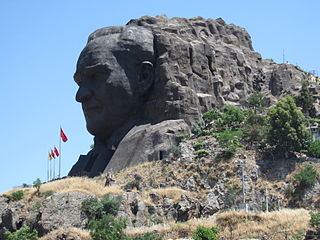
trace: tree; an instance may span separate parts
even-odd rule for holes
[[[251,109],[247,111],[246,118],[242,128],[243,134],[243,139],[251,145],[255,143],[261,143],[261,141],[265,139],[266,131],[266,117],[255,113],[255,112]]]
[[[105,195],[100,199],[94,197],[92,197],[85,199],[82,203],[81,210],[86,214],[89,219],[89,220],[94,219],[100,219],[105,215],[111,215],[115,216],[117,213],[119,209],[121,202],[121,196],[119,196],[112,198],[108,195]]]
[[[297,106],[302,108],[302,112],[306,115],[308,116],[310,113],[313,107],[313,97],[311,93],[310,95],[309,88],[309,83],[307,80],[303,80],[305,81],[302,81],[302,87],[300,91],[300,95],[296,96],[295,98],[296,104]]]
[[[320,158],[320,141],[315,141],[311,143],[308,148],[308,154],[313,157]]]
[[[276,151],[283,153],[288,157],[288,153],[294,151],[300,151],[304,149],[307,145],[309,139],[309,135],[304,124],[305,119],[301,111],[297,109],[296,105],[292,97],[287,97],[279,100],[275,107],[271,108],[268,113],[268,117],[269,127],[267,139],[269,144],[275,147]]]
[[[5,232],[4,236],[5,240],[37,240],[38,238],[38,234],[36,230],[31,231],[30,227],[26,226],[22,227],[18,230],[17,231],[12,233],[8,231]]]
[[[302,189],[305,189],[311,187],[315,185],[319,176],[319,175],[316,168],[313,165],[307,164],[298,172],[300,173],[295,174],[294,177],[299,183],[299,187]]]
[[[198,226],[196,230],[193,234],[193,238],[196,240],[216,240],[219,232],[219,229],[216,227],[209,228],[201,226]]]
[[[225,158],[230,158],[235,154],[237,149],[241,147],[242,147],[242,145],[239,140],[239,136],[240,138],[242,136],[242,132],[240,131],[225,130],[225,131],[217,133],[214,134],[214,138],[215,136],[219,142],[220,145],[223,149],[221,156]]]
[[[42,183],[40,179],[38,177],[33,183],[33,187],[37,188],[36,189],[36,193],[39,194],[40,190],[40,187]]]
[[[101,219],[94,219],[89,222],[89,224],[90,234],[93,240],[129,240],[127,236],[125,235],[124,230],[126,226],[125,220],[121,219],[117,219],[114,217],[110,215],[103,215]]]
[[[223,127],[227,128],[231,128],[233,129],[239,127],[244,120],[245,118],[245,113],[238,107],[233,105],[227,104],[221,110],[222,114],[221,115],[222,123]]]
[[[263,111],[266,105],[266,100],[261,93],[257,92],[255,92],[249,96],[247,100],[247,106],[255,111],[254,112],[254,113],[261,112]]]

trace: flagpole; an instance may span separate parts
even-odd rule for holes
[[[50,167],[49,174],[49,179],[51,182],[52,174],[52,160],[50,160],[50,162],[49,169]]]
[[[55,178],[55,159],[54,157],[53,168],[53,181]]]
[[[49,180],[49,154],[48,152],[47,163],[47,183]]]
[[[61,170],[61,154],[62,156],[61,147],[61,127],[60,125],[59,138],[59,154],[60,152],[59,159],[59,179],[61,175],[60,176]]]

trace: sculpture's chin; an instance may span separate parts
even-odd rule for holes
[[[105,140],[109,138],[110,136],[110,134],[108,130],[109,128],[106,126],[102,126],[96,123],[93,123],[87,122],[86,126],[89,133],[94,136],[100,140]]]

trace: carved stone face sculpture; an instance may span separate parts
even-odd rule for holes
[[[153,66],[148,57],[140,58],[134,52],[141,39],[134,34],[134,29],[123,31],[122,28],[105,28],[97,31],[90,36],[87,44],[81,53],[77,63],[76,73],[74,74],[74,78],[79,87],[78,91],[76,95],[76,100],[81,103],[85,118],[88,131],[100,140],[108,139],[112,134],[116,130],[140,114],[143,103],[143,97],[152,85],[153,81]],[[144,36],[150,38],[149,32],[143,29]]]

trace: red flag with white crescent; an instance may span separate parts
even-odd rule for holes
[[[61,127],[60,129],[60,136],[63,142],[65,142],[69,139],[67,137]]]
[[[54,152],[57,158],[59,155],[59,153],[56,147],[54,147]]]

